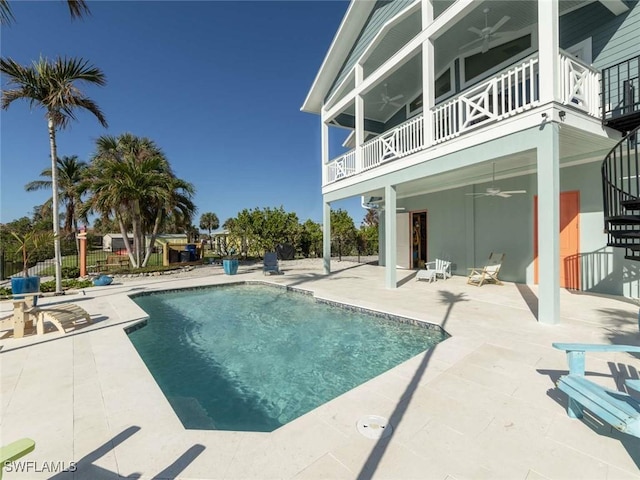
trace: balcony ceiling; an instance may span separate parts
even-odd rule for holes
[[[422,75],[421,71],[422,59],[420,53],[411,59],[393,74],[364,95],[365,113],[366,118],[384,123],[407,103],[413,100],[422,90]],[[402,96],[393,103],[402,104],[402,107],[396,107],[390,104],[384,105],[381,103],[383,93],[392,98],[402,94]]]

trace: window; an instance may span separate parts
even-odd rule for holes
[[[505,66],[515,57],[532,50],[532,34],[528,34],[523,36],[491,48],[485,53],[479,52],[468,56],[462,59],[462,80],[465,87],[472,81],[496,71]]]
[[[439,99],[453,92],[454,87],[453,76],[452,74],[453,72],[451,67],[448,67],[435,81],[435,98]]]
[[[454,71],[453,66],[449,66],[436,78],[434,86],[435,102],[437,103],[453,93],[455,84],[453,74]],[[423,96],[421,92],[412,101],[407,104],[406,113],[407,118],[415,115],[423,111]]]
[[[407,104],[407,118],[408,118],[422,112],[423,108],[423,96],[421,92],[420,94]]]

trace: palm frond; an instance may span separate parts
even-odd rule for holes
[[[9,4],[7,0],[0,0],[0,25],[8,25],[12,23],[15,19],[15,18],[12,12]]]
[[[86,0],[67,0],[67,3],[70,15],[72,19],[81,18],[87,15],[90,15],[91,13],[89,8],[85,1]]]

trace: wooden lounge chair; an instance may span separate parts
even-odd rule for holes
[[[452,276],[451,271],[451,262],[445,260],[437,259],[430,262],[425,263],[425,269],[420,269],[416,275],[416,280],[427,280],[430,282],[437,280],[438,276],[442,277],[444,279],[450,278]]]
[[[486,265],[482,267],[475,267],[469,268],[468,280],[467,283],[471,285],[480,286],[485,283],[494,283],[498,285],[502,285],[502,282],[497,278],[503,261],[505,257],[505,254],[499,254],[491,252]]]
[[[74,304],[60,304],[47,306],[42,308],[34,307],[37,314],[37,332],[39,335],[44,333],[44,321],[50,321],[61,333],[65,334],[68,327],[75,326],[78,321],[83,320],[90,325],[91,319],[89,313],[82,308]]]
[[[0,448],[0,480],[2,479],[2,473],[6,464],[12,462],[13,462],[26,455],[35,449],[35,441],[29,438],[23,438],[13,442]]]
[[[560,343],[552,343],[553,347],[567,352],[567,358],[569,366],[569,374],[561,377],[557,383],[558,388],[568,395],[567,414],[572,418],[583,418],[583,408],[587,409],[599,418],[621,432],[640,438],[640,402],[624,392],[609,389],[588,380],[585,376],[585,352],[627,352],[640,353],[640,347],[624,345],[603,345]],[[627,387],[640,392],[640,380],[628,380],[624,381]]]

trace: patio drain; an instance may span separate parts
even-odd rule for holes
[[[377,439],[384,438],[392,434],[393,427],[388,422],[387,418],[375,415],[367,415],[358,419],[356,426],[359,433],[368,438],[373,439]]]

